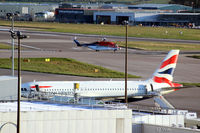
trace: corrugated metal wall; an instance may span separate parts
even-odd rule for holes
[[[66,111],[61,111],[57,112],[57,111],[28,112],[21,112],[21,133],[131,133],[132,131],[132,111],[130,110],[68,110]],[[16,112],[1,112],[0,115],[0,128],[4,124],[8,122],[16,123]],[[16,132],[16,129],[14,125],[10,123],[8,123],[1,128],[0,132],[5,133],[11,133]]]
[[[16,100],[17,98],[17,88],[18,82],[17,77],[1,76],[0,77],[0,101],[5,100]]]
[[[172,127],[170,126],[184,127],[184,116],[182,115],[136,115],[138,114],[134,115],[133,116],[132,122],[135,123],[141,123],[150,124],[164,126],[168,126]]]
[[[200,133],[200,131],[189,129],[180,128],[170,127],[156,126],[154,125],[142,124],[142,133]]]

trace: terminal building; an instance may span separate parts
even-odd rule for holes
[[[57,22],[78,23],[94,23],[98,24],[102,23],[107,24],[122,24],[124,20],[128,20],[131,26],[132,25],[136,25],[157,26],[187,26],[190,24],[196,25],[200,25],[200,14],[198,13],[181,13],[179,12],[187,11],[191,11],[192,7],[185,6],[181,5],[171,4],[147,4],[133,5],[125,6],[114,4],[115,5],[109,4],[103,4],[105,5],[91,6],[72,6],[74,5],[66,6],[59,6],[61,7],[56,9],[56,20]]]
[[[192,7],[182,5],[174,4],[140,4],[138,5],[130,5],[129,4],[128,9],[139,10],[161,10],[167,12],[172,12],[176,13],[181,11],[185,11],[192,10]]]
[[[0,3],[0,18],[9,19],[9,14],[14,13],[18,15],[14,18],[17,20],[28,21],[54,21],[64,23],[90,23],[101,24],[99,23],[108,24],[123,24],[123,21],[128,20],[130,25],[158,26],[175,26],[184,27],[189,25],[198,26],[200,25],[200,13],[183,13],[192,11],[192,7],[182,5],[172,4],[148,4],[130,5],[118,4],[90,3],[64,3],[59,5],[57,4],[46,4],[24,3]],[[55,17],[54,15],[55,12]]]

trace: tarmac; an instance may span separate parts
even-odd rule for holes
[[[82,48],[76,47],[73,41],[74,36],[78,36],[76,38],[82,42],[90,42],[100,40],[103,36],[91,37],[85,36],[60,34],[54,33],[48,34],[44,34],[40,32],[32,33],[25,33],[30,36],[30,38],[21,40],[22,47],[22,58],[41,57],[55,57],[72,58],[81,61],[119,71],[124,72],[124,48],[114,53],[113,51],[104,51],[96,52],[87,48]],[[128,73],[135,75],[143,77],[139,79],[127,79],[130,80],[144,80],[150,78],[153,73],[157,68],[162,60],[166,56],[167,52],[159,51],[145,51],[141,50],[129,49],[128,52]],[[179,57],[177,67],[174,74],[174,82],[187,82],[200,83],[200,60],[189,58],[186,56],[200,53],[199,51],[181,51]],[[187,88],[165,95],[165,98],[176,108],[181,109],[185,109],[191,111],[197,112],[200,118],[200,87],[190,87],[192,88]],[[81,80],[111,80],[111,79],[97,78],[82,77],[62,75],[39,73],[22,71],[22,83],[27,82],[35,80],[40,80],[45,81],[52,80],[60,81]],[[0,31],[0,43],[5,43],[10,44],[10,34],[4,31]],[[154,105],[152,98],[140,101],[134,102],[132,104],[150,105]],[[0,58],[11,58],[11,50],[0,50]],[[0,75],[11,75],[11,70],[5,69],[0,69]],[[109,37],[109,40],[112,41],[120,40],[124,41],[124,38]],[[15,58],[17,58],[17,51],[15,51]],[[125,80],[123,79],[112,79],[113,80]],[[15,44],[17,44],[17,40],[15,40]],[[17,72],[14,73],[17,75]]]

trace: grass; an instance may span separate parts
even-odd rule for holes
[[[200,59],[200,55],[194,55],[190,56],[186,56],[188,57],[198,59]]]
[[[125,27],[121,25],[110,25],[90,24],[73,24],[46,22],[34,22],[16,21],[15,24],[16,27],[31,28],[35,28],[31,30],[38,30],[56,32],[76,33],[85,34],[108,35],[121,36],[125,36]],[[153,27],[133,26],[129,26],[128,31],[129,38],[130,37],[135,37],[156,38],[173,39],[194,40],[200,40],[200,30],[192,29],[177,28],[159,27]],[[10,21],[5,21],[1,20],[0,23],[1,26],[10,26]]]
[[[200,87],[200,83],[179,83],[182,84],[184,86],[191,86]]]
[[[6,44],[0,43],[0,49],[11,49],[12,47],[11,46]]]
[[[98,66],[80,62],[73,59],[63,58],[50,58],[50,62],[45,62],[45,58],[30,58],[28,59],[22,59],[21,63],[21,69],[25,71],[39,72],[43,73],[62,74],[66,75],[83,76],[87,77],[104,78],[123,78],[125,73],[119,72]],[[0,68],[5,68],[10,69],[12,61],[10,59],[6,58],[2,58],[1,60],[0,58]],[[141,78],[138,76],[130,75],[129,73],[128,77],[131,78]],[[15,61],[15,69],[17,69],[17,58]]]
[[[200,45],[196,44],[188,44],[174,43],[158,42],[153,42],[147,41],[149,42],[143,41],[130,41],[132,42],[128,42],[128,47],[131,48],[146,50],[163,51],[168,51],[172,49],[178,49],[182,51],[186,51],[185,50],[189,51],[196,50],[200,50]],[[125,42],[115,42],[120,45],[119,46],[123,47],[125,46]]]

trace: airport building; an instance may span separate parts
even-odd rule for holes
[[[102,22],[103,22],[106,24],[123,24],[121,23],[125,20],[128,20],[130,25],[135,25],[154,26],[175,26],[182,27],[190,25],[188,24],[198,25],[196,26],[200,25],[200,13],[168,13],[146,12],[117,12],[113,11],[115,12],[95,12],[94,15],[94,22],[96,22],[98,24]]]
[[[54,11],[52,12],[54,12],[57,7],[58,9],[58,4],[44,4],[28,3],[0,3],[0,17],[3,18],[9,18],[9,14],[12,13],[17,14],[16,19],[18,18],[19,20],[32,21],[35,14],[36,13],[49,11],[50,12]]]
[[[176,13],[182,11],[187,11],[192,10],[192,7],[182,5],[172,4],[140,4],[138,5],[130,5],[129,4],[128,9],[139,10],[161,10],[167,12],[171,12]]]
[[[184,115],[180,114],[168,115],[143,113],[141,112],[135,112],[130,109],[116,108],[117,106],[113,107],[94,106],[84,105],[61,104],[55,103],[56,104],[45,102],[27,102],[23,101],[25,102],[21,102],[21,129],[20,127],[22,133],[36,133],[56,133],[54,132],[62,133],[66,132],[75,133],[136,133],[157,133],[155,132],[164,133],[166,132],[171,133],[199,133],[198,129],[185,128],[184,123]],[[0,130],[4,133],[11,133],[16,132],[16,118],[17,114],[16,110],[17,102],[8,102],[6,103],[0,103]]]
[[[12,101],[17,100],[17,87],[18,87],[17,85],[18,81],[17,77],[5,76],[0,76],[0,101]]]
[[[9,19],[10,13],[14,13],[18,15],[14,18],[17,20],[32,21],[53,21],[65,23],[93,23],[100,24],[98,23],[111,24],[123,24],[123,20],[128,20],[130,25],[135,25],[158,26],[177,26],[181,27],[191,25],[196,26],[200,25],[200,13],[182,13],[180,12],[191,11],[192,7],[174,4],[145,4],[133,5],[113,4],[109,4],[97,3],[93,4],[83,3],[64,3],[59,5],[57,4],[45,4],[23,3],[0,3],[0,17]],[[53,15],[55,11],[55,16]]]
[[[92,9],[76,8],[59,8],[55,10],[55,21],[59,22],[70,23],[93,23],[93,16],[94,12],[100,12],[104,11],[105,12],[113,10],[114,9]]]
[[[157,26],[177,26],[181,27],[184,26],[188,26],[189,24],[196,25],[200,25],[200,14],[198,13],[179,13],[183,11],[188,11],[192,10],[192,7],[185,6],[181,5],[171,4],[145,4],[124,6],[119,4],[120,5],[114,4],[103,4],[105,5],[87,6],[76,6],[78,5],[72,6],[74,5],[66,6],[59,6],[63,8],[60,8],[56,9],[56,20],[57,22],[78,23],[94,23],[98,24],[102,23],[107,24],[123,24],[123,20],[128,20],[131,26],[132,25],[136,25]]]
[[[67,105],[61,104],[51,104],[43,102],[21,102],[21,132],[24,133],[132,133],[132,111],[128,109],[123,110],[121,109],[107,109],[100,107],[94,108],[91,106]],[[0,103],[0,130],[3,133],[11,133],[16,132],[16,108],[17,102],[13,103]]]
[[[123,24],[123,21],[127,20],[127,22],[128,20],[130,24],[133,23],[134,23],[135,17],[135,16],[134,12],[130,11],[123,12],[119,11],[110,11],[108,12],[94,12],[93,17],[94,20],[93,21],[97,24],[99,24],[103,22],[105,24]]]
[[[200,25],[200,13],[154,13],[150,14],[142,13],[136,13],[135,16],[135,25],[139,25],[140,24],[148,26],[172,26],[183,27],[187,26],[188,28],[191,24],[194,25]]]

